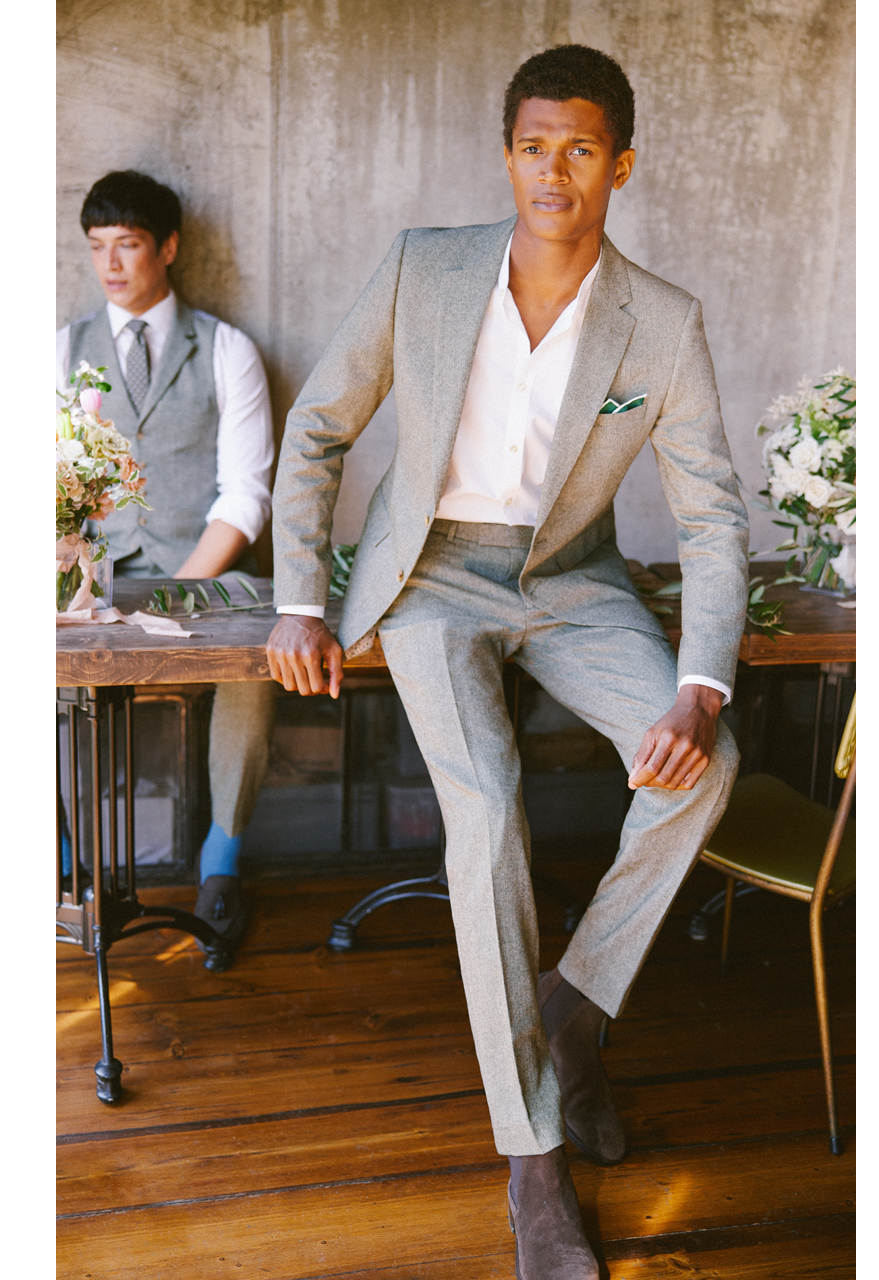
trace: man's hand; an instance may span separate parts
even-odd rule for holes
[[[322,619],[297,614],[282,615],[270,635],[266,648],[271,678],[282,684],[287,691],[297,690],[302,697],[329,692],[333,698],[338,698],[343,674],[343,650]],[[330,680],[325,680],[323,668],[325,662]]]
[[[648,730],[634,759],[627,786],[633,790],[643,786],[677,790],[691,790],[709,764],[716,737],[716,721],[722,705],[723,694],[707,686],[691,684],[682,686],[672,709]]]

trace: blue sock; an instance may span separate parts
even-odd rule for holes
[[[62,874],[65,876],[72,874],[72,846],[66,817],[62,812],[62,829],[61,836],[62,858]]]
[[[238,876],[238,862],[242,839],[241,835],[230,837],[217,822],[213,822],[201,849],[200,862],[200,883],[203,884],[208,877],[215,875]]]

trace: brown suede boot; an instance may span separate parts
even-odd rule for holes
[[[518,1184],[514,1194],[512,1177],[508,1193],[510,1227],[516,1234],[516,1256],[515,1267],[517,1280],[597,1280],[600,1271],[586,1237],[564,1146],[560,1146],[543,1155],[522,1157],[517,1162]]]
[[[597,1164],[608,1166],[620,1163],[625,1153],[625,1137],[598,1046],[598,1032],[605,1012],[565,981],[557,969],[539,974],[537,992],[539,1005],[560,1090],[568,1137],[580,1151]]]

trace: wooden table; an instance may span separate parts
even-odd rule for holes
[[[183,626],[196,632],[189,640],[147,635],[141,629],[122,625],[58,628],[56,657],[57,686],[100,686],[189,683],[270,679],[264,646],[277,619],[271,604],[270,580],[255,580],[266,606],[251,613],[219,611]],[[840,608],[835,597],[802,592],[796,584],[768,589],[767,598],[783,600],[786,608],[782,626],[792,634],[773,639],[751,624],[746,625],[740,648],[740,660],[749,666],[855,661],[855,610]],[[121,580],[114,585],[114,601],[123,613],[146,607],[156,583],[146,580]],[[656,564],[645,570],[637,562],[629,561],[638,579],[650,586],[681,577],[677,564]],[[378,637],[370,651],[345,663],[347,670],[386,669]],[[672,614],[661,619],[676,649],[681,637],[680,605],[671,599]],[[781,573],[783,564],[771,563],[752,567],[768,582]],[[331,628],[338,624],[342,602],[331,599],[326,617]],[[237,583],[229,588],[234,604],[247,604],[249,599]],[[175,617],[180,603],[174,594]]]
[[[114,942],[144,930],[172,927],[195,935],[207,946],[206,967],[220,972],[233,960],[208,924],[177,908],[145,907],[137,900],[134,859],[132,697],[135,686],[270,679],[264,646],[276,621],[269,580],[255,580],[262,604],[246,612],[224,608],[218,596],[216,610],[192,621],[181,616],[182,626],[195,634],[185,638],[148,635],[141,628],[120,624],[57,628],[56,677],[59,710],[68,713],[71,771],[73,870],[69,885],[63,883],[60,836],[60,776],[56,917],[64,941],[75,943],[96,956],[104,1054],[96,1066],[98,1098],[109,1103],[120,1099],[122,1064],[114,1057],[106,953]],[[784,628],[792,633],[773,640],[749,624],[741,641],[740,660],[750,667],[847,662],[855,659],[855,611],[839,608],[834,597],[803,593],[795,586],[770,589],[768,596],[785,601]],[[337,950],[351,949],[359,920],[379,906],[402,897],[448,897],[443,864],[434,876],[390,885],[370,895],[334,924],[328,943]],[[82,715],[89,721],[89,800],[92,818],[91,881],[80,870],[80,808],[76,721]],[[105,859],[102,788],[119,774],[116,747],[117,718],[124,721],[124,805],[121,825],[118,814],[119,782],[112,789],[108,835],[109,859]],[[349,676],[342,689],[371,682],[369,677],[388,678],[378,638],[368,652],[345,663]],[[117,581],[113,602],[124,613],[145,610],[158,583],[145,579]],[[647,568],[630,560],[636,580],[649,588],[680,577],[678,565],[658,564]],[[662,619],[676,648],[681,636],[679,604],[671,599],[672,613]],[[569,922],[583,909],[560,884],[544,884],[564,901]],[[239,583],[226,578],[233,605],[253,604]],[[332,629],[338,625],[342,602],[332,600],[326,618]],[[781,573],[782,565],[762,565],[760,569],[767,582]],[[125,857],[120,859],[119,827],[124,831]],[[180,615],[179,597],[173,592],[173,614]]]

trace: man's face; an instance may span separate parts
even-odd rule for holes
[[[167,269],[176,256],[179,237],[174,231],[158,250],[151,233],[142,229],[111,226],[90,228],[88,238],[94,267],[106,297],[133,315],[141,315],[168,295]]]
[[[595,228],[602,230],[612,189],[621,188],[629,177],[636,154],[631,148],[615,156],[613,136],[608,132],[602,107],[579,97],[561,103],[532,97],[521,104],[513,131],[512,150],[504,150],[518,214],[529,232],[537,238],[556,241],[578,240]]]

